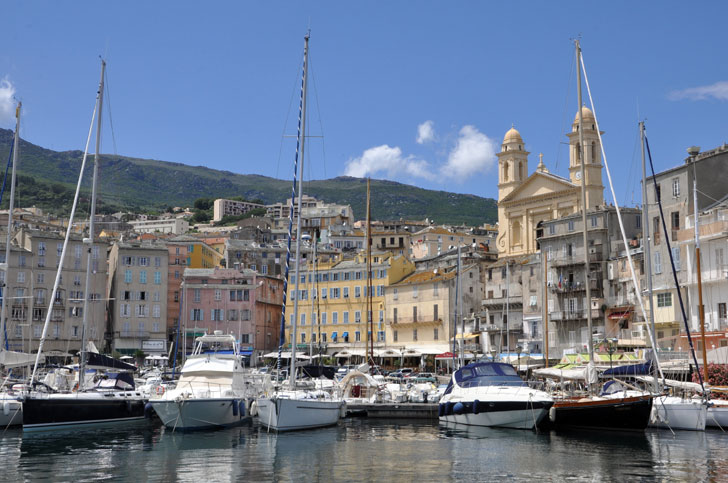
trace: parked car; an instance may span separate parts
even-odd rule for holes
[[[413,373],[413,369],[409,368],[404,368],[390,373],[387,377],[392,380],[402,381],[403,380],[408,377]]]
[[[436,376],[434,373],[426,372],[419,372],[421,373],[414,374],[408,378],[408,381],[412,380],[416,383],[428,383],[426,382],[437,383],[438,381]]]

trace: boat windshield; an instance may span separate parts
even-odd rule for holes
[[[467,365],[455,372],[455,379],[458,385],[462,387],[493,386],[525,386],[527,385],[518,375],[514,368],[510,365],[502,363],[477,363]]]

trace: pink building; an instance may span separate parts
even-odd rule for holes
[[[194,337],[219,330],[226,334],[233,334],[239,342],[241,350],[244,354],[257,356],[266,351],[272,350],[271,340],[277,348],[277,328],[280,322],[280,309],[282,301],[282,280],[262,275],[250,269],[220,268],[197,269],[185,268],[180,289],[181,318],[180,323],[185,339],[187,350],[192,349]]]

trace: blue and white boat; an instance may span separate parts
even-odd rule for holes
[[[439,410],[439,420],[443,422],[478,426],[534,429],[546,415],[553,404],[553,399],[548,393],[530,388],[520,377],[512,365],[496,362],[475,362],[462,367],[453,374],[451,381],[440,401]]]

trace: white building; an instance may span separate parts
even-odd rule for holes
[[[177,235],[185,234],[189,229],[189,223],[183,219],[161,219],[159,220],[144,220],[130,221],[129,224],[133,226],[133,231],[137,233],[171,233]]]
[[[244,201],[221,199],[215,199],[213,207],[213,221],[220,221],[223,217],[228,215],[235,216],[242,215],[256,208],[264,208],[265,206],[261,204]]]

